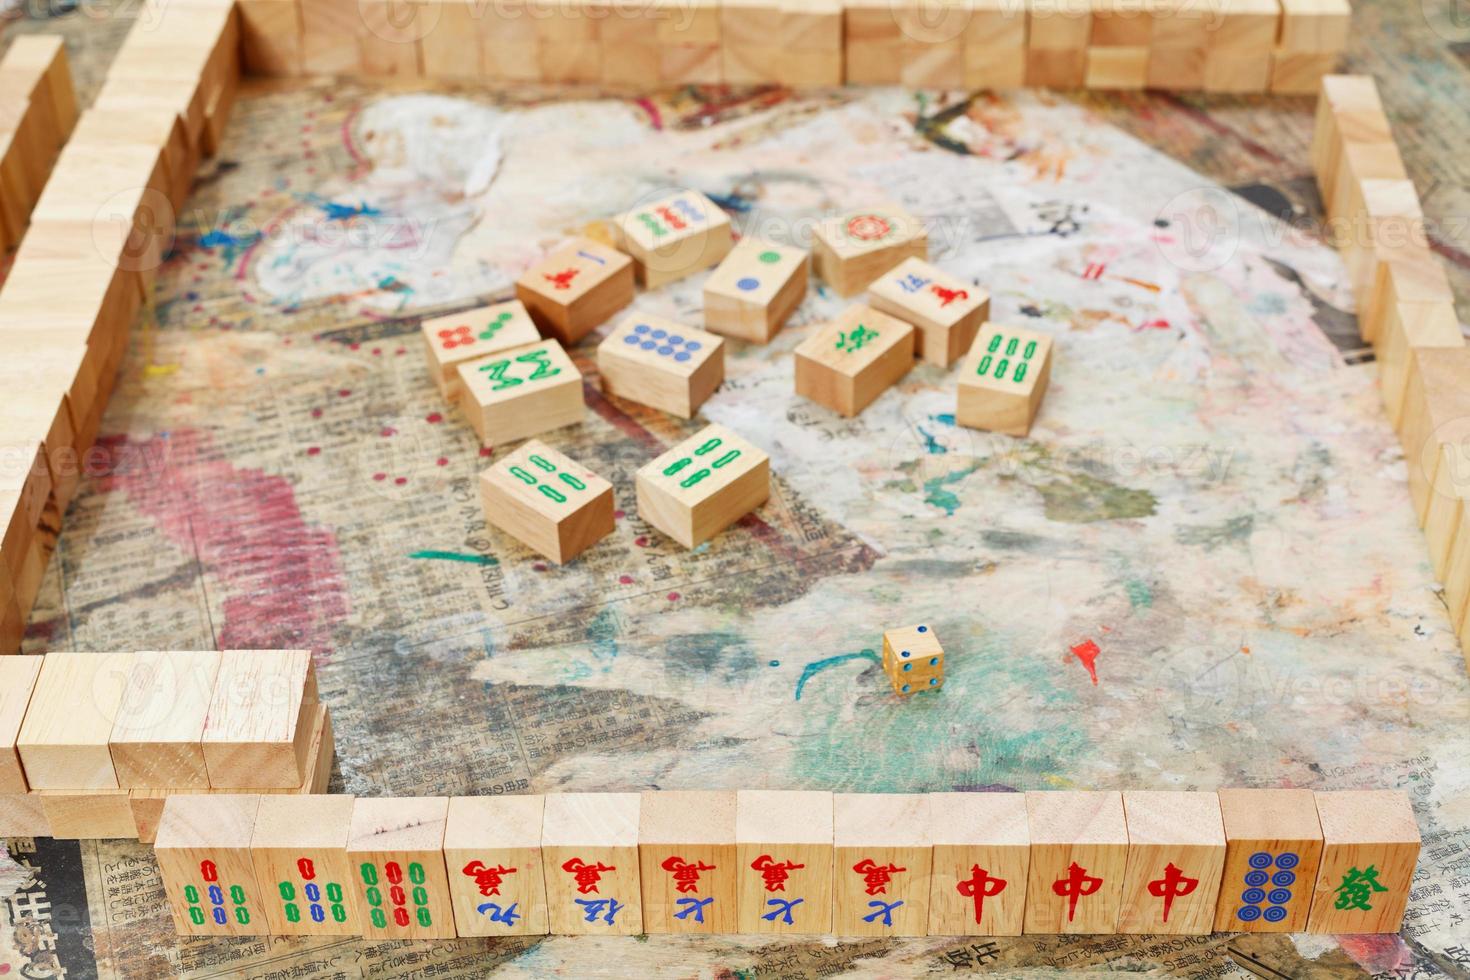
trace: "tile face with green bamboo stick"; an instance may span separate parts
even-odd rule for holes
[[[497,352],[485,357],[462,363],[457,368],[464,393],[458,403],[484,446],[500,445],[581,421],[585,414],[581,374],[558,342],[549,340]]]
[[[1027,435],[1049,382],[1052,347],[1051,337],[1038,332],[989,322],[982,327],[960,369],[958,386],[956,419],[960,425],[1018,436]]]
[[[611,483],[540,441],[532,440],[482,473],[480,479],[481,497],[488,523],[540,554],[560,564],[571,560],[611,532],[614,524],[614,509]]]
[[[636,475],[638,517],[690,549],[709,539],[765,502],[769,495],[770,482],[769,459],[765,453],[720,424],[710,425],[641,468]]]

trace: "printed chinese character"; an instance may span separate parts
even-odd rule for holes
[[[767,907],[774,907],[773,910],[762,915],[762,920],[773,921],[780,915],[784,924],[793,924],[792,911],[796,905],[803,903],[805,899],[799,898],[789,901],[773,898],[767,900]]]
[[[673,914],[676,919],[686,919],[692,914],[696,923],[704,923],[703,909],[715,900],[711,896],[702,899],[691,897],[678,898],[675,903],[682,909]]]
[[[516,873],[516,868],[508,868],[498,865],[493,868],[485,866],[480,860],[476,859],[468,863],[462,870],[462,874],[474,878],[481,895],[486,897],[500,894],[499,887],[505,875]]]
[[[519,903],[512,903],[503,910],[498,903],[485,903],[476,907],[479,913],[488,917],[490,921],[504,924],[508,926],[514,926],[519,917],[516,911]]]
[[[805,868],[805,865],[789,861],[777,863],[768,855],[763,854],[757,857],[752,863],[750,867],[762,874],[764,886],[767,892],[785,891],[785,882],[790,878],[790,871]]]
[[[597,885],[603,873],[616,870],[615,866],[608,866],[599,862],[594,865],[588,865],[579,858],[573,857],[562,864],[562,870],[574,875],[578,893],[598,893]]]
[[[852,870],[857,873],[863,875],[866,894],[873,895],[886,893],[886,888],[895,873],[903,872],[908,869],[891,864],[878,866],[871,858],[864,858],[853,866]]]
[[[1067,877],[1053,882],[1052,889],[1055,895],[1068,898],[1068,910],[1067,921],[1073,921],[1078,898],[1089,896],[1097,892],[1103,882],[1101,878],[1088,876],[1085,869],[1074,861],[1069,867]]]
[[[929,284],[932,280],[910,273],[899,280],[898,285],[906,292],[911,294],[920,291],[924,286]]]
[[[1390,890],[1378,882],[1376,866],[1371,865],[1364,871],[1360,871],[1355,865],[1346,873],[1336,890],[1337,896],[1335,908],[1339,910],[1354,910],[1371,911],[1370,897],[1373,892],[1385,892]]]
[[[868,902],[869,907],[876,910],[863,917],[863,921],[871,923],[881,915],[883,926],[892,926],[891,916],[893,911],[904,904],[902,899],[889,904],[877,899]]]
[[[715,870],[715,866],[706,864],[701,861],[691,864],[675,854],[664,860],[661,864],[662,869],[670,872],[676,885],[676,890],[681,893],[697,892],[700,874],[705,871]]]
[[[1007,887],[1007,881],[990,875],[988,871],[976,865],[972,865],[970,878],[957,882],[956,889],[962,896],[973,899],[976,925],[982,922],[983,899],[996,896]]]
[[[1163,878],[1148,882],[1147,888],[1151,895],[1163,898],[1163,922],[1168,922],[1173,900],[1193,893],[1199,883],[1197,879],[1184,876],[1181,870],[1171,862],[1167,864]]]
[[[625,906],[614,898],[592,900],[574,899],[575,903],[583,906],[585,913],[585,921],[589,923],[595,923],[599,915],[604,915],[604,924],[613,925],[617,912],[621,911]]]
[[[841,332],[835,346],[839,350],[844,350],[849,353],[859,350],[866,345],[868,341],[874,340],[879,334],[875,331],[870,330],[860,323],[853,330]]]

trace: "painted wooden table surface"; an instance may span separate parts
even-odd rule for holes
[[[1182,976],[1464,976],[1469,968],[1470,686],[1405,493],[1403,461],[1358,342],[1340,260],[1318,240],[1307,156],[1311,100],[946,95],[880,91],[676,90],[633,99],[540,90],[506,94],[320,83],[250,88],[238,104],[219,158],[203,168],[158,285],[157,321],[138,326],[93,471],[74,504],[25,643],[29,651],[310,647],[337,727],[337,790],[365,795],[758,787],[896,791],[1002,788],[1404,787],[1412,795],[1426,844],[1403,935],[1360,939],[1220,935],[1167,943],[1144,937],[797,941],[557,938],[408,944],[263,939],[178,941],[171,934],[150,849],[118,842],[14,842],[0,878],[12,909],[50,903],[56,943],[0,915],[0,970],[64,966],[68,976],[476,976],[890,976],[987,970],[1125,968]],[[565,234],[599,235],[629,200],[670,184],[695,187],[722,204],[742,233],[799,237],[819,214],[885,196],[929,220],[937,264],[992,291],[992,316],[1054,338],[1052,385],[1028,440],[955,427],[953,373],[922,364],[853,421],[794,396],[791,350],[844,303],[816,289],[768,347],[730,343],[726,383],[701,412],[766,450],[775,476],[771,501],[725,534],[689,553],[636,518],[632,473],[699,426],[599,393],[591,337],[570,352],[587,377],[588,421],[543,438],[613,483],[618,515],[614,534],[567,567],[552,566],[484,527],[474,481],[487,461],[466,421],[440,399],[418,343],[419,319],[509,297],[514,276]],[[1464,304],[1466,195],[1462,66],[1450,10],[1382,3],[1361,10],[1353,66],[1376,71]],[[885,627],[932,623],[947,650],[943,691],[903,700],[891,694],[877,655]],[[86,98],[126,25],[82,13],[11,29],[66,33]],[[637,309],[698,324],[700,276],[638,296]]]

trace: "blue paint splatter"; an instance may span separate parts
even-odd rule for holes
[[[795,690],[795,700],[800,701],[806,682],[817,673],[834,665],[856,659],[866,659],[881,665],[881,657],[868,648],[860,652],[837,655],[812,662],[805,667],[797,682]]]
[[[304,195],[304,200],[314,205],[330,220],[344,221],[358,217],[378,217],[382,215],[381,210],[364,202],[357,205],[342,204],[326,199],[314,194]]]
[[[946,454],[948,450],[935,439],[933,435],[920,426],[916,426],[917,430],[924,439],[926,452],[932,455]]]
[[[942,413],[931,415],[931,418],[940,423],[945,425],[952,426],[956,426],[956,419],[954,414],[950,413]]]

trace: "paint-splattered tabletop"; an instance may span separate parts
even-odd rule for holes
[[[1096,968],[1188,977],[1467,976],[1470,936],[1470,685],[1408,502],[1402,458],[1359,345],[1340,259],[1317,238],[1308,164],[1311,100],[918,96],[896,91],[681,90],[627,100],[540,90],[505,94],[322,83],[251,87],[239,101],[220,156],[203,168],[157,290],[157,319],[139,325],[103,428],[105,453],[73,505],[25,644],[28,650],[311,648],[338,734],[334,790],[365,795],[757,787],[886,790],[1401,786],[1411,793],[1426,843],[1404,933],[1380,938],[1238,936],[810,941],[555,938],[408,944],[301,940],[176,940],[148,847],[112,842],[17,842],[11,854],[41,868],[8,901],[44,893],[59,908],[55,957],[71,976],[568,976],[883,976]],[[742,233],[798,239],[823,212],[880,199],[900,203],[929,221],[935,262],[992,293],[992,318],[1048,333],[1055,341],[1051,388],[1027,440],[957,428],[953,373],[922,364],[851,422],[793,395],[792,348],[844,303],[817,289],[769,346],[729,345],[726,383],[702,410],[770,453],[771,501],[716,540],[687,553],[637,518],[633,471],[698,427],[599,393],[592,336],[571,352],[586,378],[587,421],[543,438],[614,483],[616,531],[570,566],[552,566],[485,526],[475,486],[488,455],[433,387],[419,342],[419,319],[506,298],[519,271],[568,233],[594,234],[631,199],[669,185],[696,187],[722,204]],[[877,656],[885,627],[932,624],[948,655],[944,690],[906,700],[891,695]],[[1464,166],[1420,147],[1464,121],[1416,130],[1408,157],[1435,217],[1466,212]],[[1410,81],[1384,79],[1391,107],[1421,95],[1421,119],[1451,114],[1466,73],[1442,45]],[[637,297],[637,309],[699,324],[701,276]],[[105,66],[108,32],[63,18],[85,94]],[[49,962],[42,939],[0,920],[0,974]],[[1360,68],[1403,57],[1392,35],[1353,54]],[[1364,24],[1396,22],[1386,3],[1363,11]],[[1467,243],[1441,240],[1452,263]]]

